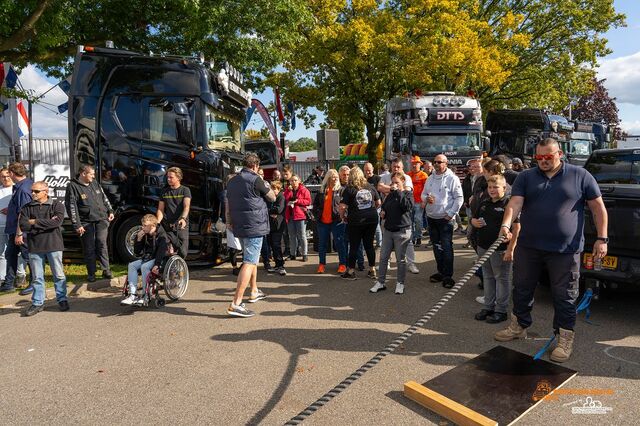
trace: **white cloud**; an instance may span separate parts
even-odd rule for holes
[[[68,137],[68,124],[66,118],[67,114],[57,114],[57,106],[66,102],[68,97],[59,87],[55,87],[41,99],[39,104],[33,104],[32,128],[34,137],[43,138]],[[33,66],[30,65],[21,72],[18,78],[25,90],[33,90],[36,96],[41,95],[55,85],[58,81],[49,82],[44,75]]]
[[[633,54],[613,59],[606,59],[601,61],[598,73],[598,78],[606,78],[605,86],[608,90],[610,96],[617,98],[617,102],[640,105],[640,51]]]
[[[631,135],[640,135],[640,120],[636,120],[632,121],[623,121],[621,124],[622,129],[628,134]]]

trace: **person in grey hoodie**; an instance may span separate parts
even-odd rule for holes
[[[456,282],[452,279],[454,258],[453,247],[453,220],[463,203],[463,194],[460,179],[447,167],[448,161],[446,155],[438,154],[433,161],[434,171],[425,184],[421,197],[427,218],[431,240],[437,265],[437,273],[430,276],[430,282],[442,282],[443,287],[452,288]]]

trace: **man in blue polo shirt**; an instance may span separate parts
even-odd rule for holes
[[[599,238],[594,245],[593,255],[603,259],[607,252],[607,213],[596,180],[584,169],[561,161],[562,152],[557,141],[549,137],[537,145],[535,158],[539,167],[521,172],[513,183],[511,199],[505,211],[501,233],[509,238],[512,221],[520,214],[521,229],[514,257],[513,290],[513,313],[510,325],[494,335],[495,339],[502,342],[526,337],[526,328],[532,324],[531,314],[534,292],[541,271],[545,266],[549,273],[554,310],[553,329],[559,336],[557,346],[550,355],[551,361],[562,362],[568,360],[572,352],[576,314],[575,304],[579,291],[579,276],[580,254],[583,249],[584,208],[585,201],[593,215]]]

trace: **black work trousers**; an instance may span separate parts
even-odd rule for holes
[[[513,313],[518,319],[518,323],[523,327],[529,327],[532,323],[531,311],[533,306],[535,289],[542,271],[545,267],[549,274],[551,292],[554,309],[553,327],[556,332],[559,328],[574,330],[576,319],[576,302],[579,292],[579,270],[580,253],[558,253],[538,250],[517,245],[514,253],[513,274]]]
[[[348,223],[346,229],[349,242],[348,265],[349,269],[354,269],[356,265],[356,260],[358,256],[358,252],[361,242],[366,253],[369,266],[374,268],[375,264],[375,257],[374,238],[377,226],[377,223],[363,225]]]
[[[283,267],[284,263],[282,247],[283,232],[279,231],[271,231],[267,237],[268,238],[268,242],[271,248],[272,255],[275,263],[275,267]]]
[[[84,257],[88,275],[96,276],[96,260],[100,262],[101,270],[106,271],[110,269],[107,241],[109,223],[106,219],[101,221],[90,222],[82,226],[85,230],[84,234],[80,237],[82,245]]]

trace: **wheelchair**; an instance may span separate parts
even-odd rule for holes
[[[166,301],[160,294],[161,287],[168,299],[172,301],[176,301],[183,297],[187,290],[189,281],[189,271],[185,260],[177,254],[173,254],[164,258],[160,266],[158,275],[152,272],[149,273],[146,281],[143,285],[138,287],[138,296],[142,301],[142,305],[133,305],[146,307],[152,304],[157,308],[161,308],[165,305]],[[124,297],[129,297],[129,287],[128,280],[125,280],[122,292]]]

